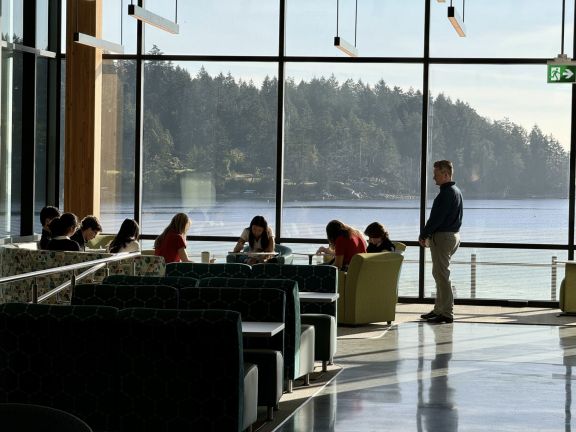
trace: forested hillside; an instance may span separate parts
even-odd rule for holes
[[[287,199],[405,198],[419,195],[422,95],[418,90],[390,87],[384,80],[372,85],[350,80],[341,82],[330,76],[303,81],[287,80],[285,91],[285,191]],[[275,195],[276,166],[277,78],[268,76],[259,86],[222,73],[213,77],[202,68],[194,77],[184,69],[170,62],[145,62],[144,166],[144,192],[151,195],[179,194],[181,177],[191,175],[207,175],[215,182],[217,193],[222,197],[254,192],[258,197]],[[440,93],[429,100],[429,156],[432,160],[442,158],[454,160],[457,180],[467,197],[490,198],[566,197],[568,188],[568,154],[553,136],[545,135],[535,124],[529,131],[509,119],[492,120],[483,117],[464,101],[453,100]],[[121,80],[128,83],[131,77],[118,62],[115,67]],[[124,98],[133,98],[134,85],[124,85]],[[124,174],[133,175],[132,160],[126,160]],[[126,119],[134,113],[124,113]]]

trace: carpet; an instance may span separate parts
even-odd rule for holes
[[[284,393],[279,404],[279,410],[274,412],[274,419],[271,421],[266,421],[266,407],[259,407],[258,412],[258,420],[253,426],[253,432],[272,432],[287,420],[311,398],[317,394],[341,372],[342,368],[337,365],[331,365],[326,372],[322,372],[320,364],[310,376],[310,386],[304,386],[302,378],[295,381],[294,389],[292,393]]]

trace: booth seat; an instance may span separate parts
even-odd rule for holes
[[[250,265],[239,263],[228,263],[216,264],[181,262],[176,263],[170,263],[166,265],[166,276],[189,277],[200,279],[210,277],[251,278],[252,271]]]
[[[337,293],[338,284],[338,271],[335,266],[325,265],[288,265],[265,263],[252,266],[253,277],[259,279],[285,279],[297,281],[299,292]],[[337,302],[328,303],[300,302],[302,324],[311,325],[315,327],[315,360],[322,362],[324,372],[327,368],[327,364],[332,363],[337,349]]]
[[[339,279],[339,294],[338,313],[339,323],[355,325],[378,322],[386,322],[390,325],[395,319],[399,276],[404,257],[400,254],[395,252],[384,252],[380,253],[364,253],[353,256],[347,272],[340,272]]]
[[[205,278],[199,280],[199,287],[214,287],[244,288],[281,289],[286,295],[285,324],[284,336],[285,340],[284,361],[286,385],[288,392],[292,392],[294,380],[304,376],[305,384],[309,384],[309,375],[314,369],[315,328],[310,325],[302,325],[300,315],[300,305],[297,282],[291,280],[239,278],[219,278]]]
[[[240,314],[232,311],[212,310],[185,311],[137,308],[119,311],[115,308],[102,306],[74,306],[18,304],[0,304],[0,402],[37,404],[63,410],[81,418],[95,431],[133,432],[150,431],[179,432],[183,430],[222,431],[243,431],[256,420],[257,367],[244,364]],[[11,358],[23,359],[14,363]]]
[[[1,247],[0,252],[1,261],[0,270],[0,276],[9,276],[94,260],[108,257],[113,255],[100,252],[78,252],[35,250],[7,247]],[[165,264],[162,257],[150,256],[138,256],[124,261],[113,262],[108,265],[108,273],[113,274],[159,276],[163,276],[165,271]],[[0,302],[28,302],[32,300],[32,289],[33,279],[29,279],[0,285]],[[50,290],[71,279],[70,272],[35,278],[38,288],[39,296]],[[85,278],[81,282],[100,282],[107,274],[106,268],[101,270]],[[69,300],[70,296],[69,291],[65,291],[60,294],[65,301]]]
[[[173,286],[166,286],[170,279],[172,283],[191,278],[164,277],[164,278],[111,276],[105,279],[106,284],[80,284],[75,287],[72,299],[72,305],[109,306],[121,309],[136,307],[166,309],[215,309],[232,310],[241,313],[242,319],[248,321],[271,322],[284,322],[285,310],[285,294],[281,290],[265,289],[205,288],[196,288],[179,285],[178,289]],[[283,369],[284,331],[271,338],[255,338],[251,340],[244,351],[244,361],[257,365],[259,372],[258,391],[257,396],[258,404],[268,408],[268,418],[273,419],[273,409],[278,405],[283,389]],[[164,281],[166,285],[152,284],[157,280]],[[138,284],[125,284],[129,280],[141,282]],[[113,283],[120,280],[120,284]]]

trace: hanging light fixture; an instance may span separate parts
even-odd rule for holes
[[[451,0],[450,5],[448,8],[448,18],[457,33],[461,37],[466,37],[465,31],[464,22],[465,0],[463,0],[462,18],[460,18],[459,14],[456,12],[455,7],[452,6],[452,0]]]
[[[564,53],[564,46],[565,24],[565,0],[562,0],[562,12],[561,35],[561,53],[555,58],[551,60],[548,60],[547,64],[575,64],[575,62],[568,58],[567,54]]]
[[[152,25],[160,29],[173,34],[179,34],[179,26],[177,22],[178,6],[178,0],[175,1],[175,20],[174,22],[167,19],[139,6],[133,4],[133,0],[128,6],[128,15],[133,17],[138,20],[150,25]]]
[[[358,51],[356,47],[357,25],[357,12],[358,0],[356,0],[355,15],[355,26],[354,45],[352,45],[339,36],[339,0],[337,0],[337,20],[336,37],[334,37],[334,46],[336,47],[346,54],[351,57],[358,57]]]
[[[73,34],[73,41],[79,44],[95,48],[100,49],[113,53],[124,54],[124,45],[102,39],[97,38],[91,35],[85,33],[79,32],[78,21],[78,0],[76,0],[76,30]],[[122,13],[121,15],[121,23],[122,21]]]

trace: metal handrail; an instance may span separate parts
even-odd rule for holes
[[[122,252],[110,257],[102,258],[94,260],[47,269],[10,276],[0,277],[0,284],[18,281],[26,279],[47,276],[53,274],[71,271],[73,272],[72,280],[64,283],[43,295],[39,298],[37,296],[37,288],[36,283],[32,283],[32,291],[33,303],[41,302],[60,292],[66,288],[72,285],[78,280],[108,265],[109,263],[123,260],[141,255],[141,252]],[[76,271],[90,266],[91,268],[77,276],[73,273]]]

